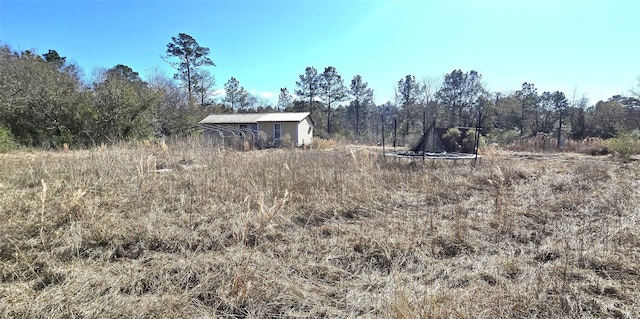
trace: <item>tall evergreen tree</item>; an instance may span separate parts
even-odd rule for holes
[[[214,62],[209,58],[210,50],[209,48],[200,46],[196,40],[190,35],[183,33],[179,33],[178,37],[172,37],[172,41],[167,44],[167,58],[174,57],[178,59],[178,63],[167,62],[178,71],[174,77],[184,83],[187,89],[190,103],[193,99],[194,86],[198,68],[208,66],[215,66]]]
[[[281,112],[288,109],[292,104],[292,97],[287,88],[286,87],[280,89],[279,97],[277,106],[279,111]]]
[[[248,103],[248,99],[249,95],[245,88],[241,86],[239,82],[235,77],[231,77],[224,86],[226,96],[225,101],[231,104],[231,110],[234,112],[244,108]]]
[[[586,125],[585,110],[588,104],[588,99],[584,96],[573,102],[569,113],[571,129],[571,135],[572,139],[576,140],[580,140],[586,137]]]
[[[443,84],[436,94],[437,99],[443,104],[448,107],[448,121],[449,126],[461,125],[466,126],[470,126],[474,124],[473,115],[474,117],[473,107],[478,105],[481,96],[486,93],[481,82],[481,75],[473,70],[465,73],[460,70],[453,70],[450,74],[446,74],[444,79]]]
[[[540,95],[539,106],[541,113],[539,116],[540,122],[538,132],[551,133],[553,130],[555,122],[554,111],[554,107],[553,100],[551,92],[545,91]]]
[[[417,103],[420,92],[420,86],[413,75],[407,75],[398,81],[397,90],[397,96],[396,98],[400,106],[407,108]]]
[[[320,94],[320,78],[317,71],[314,67],[308,67],[305,69],[305,73],[299,76],[300,80],[295,82],[298,88],[295,90],[295,94],[303,98],[308,99],[309,112],[313,114],[313,104],[314,98]]]
[[[415,126],[415,119],[423,118],[418,110],[418,103],[421,92],[421,87],[413,75],[406,75],[405,77],[399,80],[397,84],[396,97],[397,104],[400,109],[400,121],[404,122],[404,129],[402,129],[402,136],[405,137],[409,134],[410,126]]]
[[[554,91],[551,95],[552,102],[558,119],[557,143],[557,148],[561,148],[561,135],[563,123],[563,120],[566,115],[568,105],[568,101],[564,93],[559,91]]]
[[[516,95],[520,101],[521,107],[521,111],[519,123],[520,136],[523,136],[527,125],[527,122],[533,115],[535,122],[532,126],[536,133],[538,128],[537,121],[537,110],[538,98],[537,89],[534,84],[526,82],[522,84],[522,89],[517,91]]]
[[[456,111],[459,110],[462,112],[462,100],[464,89],[465,74],[460,70],[454,70],[450,73],[445,75],[443,84],[436,94],[437,99],[445,106],[447,107],[448,113],[447,111],[448,117],[447,118],[448,126],[454,126],[459,123],[456,118]]]
[[[194,71],[193,82],[193,87],[194,93],[198,95],[199,102],[201,106],[207,106],[212,104],[209,94],[216,84],[216,80],[209,70],[205,69],[197,69]]]
[[[45,61],[45,62],[50,63],[54,65],[58,68],[62,68],[65,65],[66,61],[66,57],[61,57],[56,50],[54,50],[50,49],[48,52],[42,55]]]
[[[327,132],[330,138],[332,133],[331,122],[331,103],[343,101],[347,96],[347,89],[342,78],[333,66],[326,67],[320,78],[320,89],[322,98],[327,105]]]
[[[353,112],[347,111],[348,114],[353,113],[355,118],[354,128],[355,130],[355,135],[360,135],[361,131],[361,121],[366,110],[373,102],[373,90],[368,87],[368,83],[363,81],[361,75],[357,75],[352,78],[349,92],[352,100]]]

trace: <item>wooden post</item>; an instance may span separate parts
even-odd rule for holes
[[[421,140],[422,142],[422,158],[424,164],[425,158],[425,144],[427,136],[426,119],[426,112],[423,112],[423,136]]]
[[[397,118],[394,117],[394,127],[393,144],[394,152],[396,151],[397,133]]]

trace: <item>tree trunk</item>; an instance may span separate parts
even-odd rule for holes
[[[329,99],[328,103],[328,107],[327,122],[327,130],[329,138],[330,140],[331,138],[331,102]]]
[[[359,134],[359,102],[356,98],[356,124],[355,133],[357,137]]]
[[[525,113],[525,104],[526,103],[522,102],[521,109],[520,130],[520,136],[522,136],[524,135],[524,131]]]
[[[449,120],[449,125],[447,126],[452,127],[454,126],[455,118],[455,114],[456,104],[455,102],[452,104],[450,104],[449,109],[449,116],[448,122]]]
[[[561,145],[561,137],[562,121],[563,119],[561,115],[559,122],[559,124],[557,136],[557,148],[560,149]]]
[[[186,56],[187,74],[188,93],[189,101],[190,106],[193,101],[192,100],[192,92],[191,73],[191,68],[189,59]]]
[[[312,90],[312,86],[310,82],[309,87],[309,99],[310,97],[309,104],[309,111],[311,115],[313,112],[313,95],[314,97]]]

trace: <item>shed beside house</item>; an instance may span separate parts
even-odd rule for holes
[[[297,147],[311,144],[313,137],[313,121],[309,112],[298,112],[294,113],[256,113],[212,114],[199,122],[203,127],[206,133],[212,134],[212,136],[218,135],[222,135],[226,137],[239,135],[256,134],[263,131],[263,137],[266,137],[267,142],[273,142],[280,143],[285,135],[289,134],[291,143]]]

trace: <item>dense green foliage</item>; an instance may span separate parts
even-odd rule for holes
[[[189,103],[186,95],[172,80],[160,75],[153,77],[151,83],[144,81],[137,72],[125,65],[120,64],[106,70],[97,71],[92,80],[83,79],[82,71],[75,65],[68,63],[54,49],[40,56],[30,51],[15,52],[6,44],[0,48],[0,125],[2,128],[2,150],[10,149],[15,143],[29,147],[62,148],[65,143],[70,147],[79,148],[125,140],[146,139],[169,134],[183,134],[188,124],[196,122],[209,111],[203,106]]]
[[[474,153],[475,151],[476,143],[477,131],[474,129],[472,129],[468,131],[465,137],[463,138],[462,142],[462,146],[463,152],[470,153]],[[486,143],[485,139],[481,134],[478,139],[478,147],[484,147]]]
[[[461,141],[462,135],[459,129],[454,127],[447,130],[447,131],[443,136],[442,141],[446,149],[453,152],[457,152],[461,150],[460,139]]]
[[[637,138],[628,133],[622,133],[617,136],[608,140],[607,143],[608,150],[614,152],[623,159],[629,159],[631,155],[640,153],[640,146]]]

